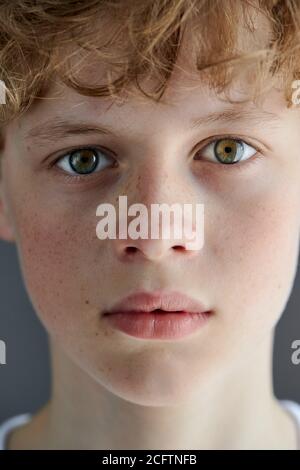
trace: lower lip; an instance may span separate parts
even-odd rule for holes
[[[140,312],[133,311],[116,313],[105,315],[111,326],[133,337],[145,339],[179,339],[188,336],[205,325],[210,316],[210,312],[197,313],[183,312],[172,313],[154,312]]]

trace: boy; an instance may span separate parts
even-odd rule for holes
[[[6,432],[5,449],[297,449],[300,423],[296,423],[298,404],[285,405],[274,398],[271,376],[273,330],[284,309],[293,286],[299,250],[300,209],[299,108],[293,104],[294,82],[299,76],[299,50],[300,6],[294,1],[195,1],[189,0],[113,1],[53,1],[4,3],[1,9],[1,70],[7,89],[7,102],[2,108],[1,194],[0,238],[16,243],[24,281],[34,307],[50,336],[53,382],[51,399],[35,416],[24,415]],[[187,250],[187,239],[117,238],[98,239],[95,232],[97,206],[102,203],[118,206],[118,196],[126,194],[129,206],[137,202],[148,207],[153,203],[205,205],[204,244],[201,249]]]

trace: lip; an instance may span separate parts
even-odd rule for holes
[[[211,311],[204,306],[204,304],[197,300],[177,291],[161,290],[150,292],[144,290],[131,294],[117,302],[110,310],[103,312],[103,315],[113,327],[131,336],[144,339],[178,339],[189,335],[204,325],[210,316]]]
[[[104,313],[106,315],[117,313],[133,311],[140,312],[151,312],[157,309],[167,312],[183,311],[191,313],[202,313],[208,310],[201,302],[184,294],[177,291],[160,291],[149,292],[147,291],[141,291],[131,294],[114,304],[112,308]]]

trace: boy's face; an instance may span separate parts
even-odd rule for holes
[[[187,399],[188,394],[224,373],[251,354],[267,338],[283,311],[291,290],[296,269],[299,243],[300,198],[299,110],[287,109],[283,94],[273,88],[266,96],[261,109],[252,104],[231,104],[210,93],[200,81],[197,89],[184,91],[185,78],[176,75],[166,95],[169,105],[142,102],[132,98],[121,106],[111,100],[83,96],[57,83],[48,94],[53,100],[39,101],[22,117],[9,124],[2,159],[2,193],[1,234],[4,239],[16,241],[25,282],[35,309],[49,332],[77,362],[107,388],[126,399],[143,404],[176,403]],[[168,288],[181,291],[202,300],[213,313],[206,326],[192,336],[179,341],[138,340],[120,333],[107,324],[101,313],[127,294],[142,289]],[[128,208],[134,202],[145,204],[149,210],[152,203],[204,204],[205,223],[204,246],[199,252],[178,252],[165,240],[99,240],[96,235],[96,207],[102,203],[111,203],[118,209],[118,195],[127,195]],[[94,146],[104,166],[78,180],[65,154],[81,146]],[[57,136],[51,129],[46,136],[28,136],[37,125],[47,134],[47,122],[60,120],[111,127],[116,135],[103,135],[96,132],[74,133]],[[218,162],[209,143],[228,134],[249,144],[239,163],[230,165]],[[242,116],[223,115],[223,119],[205,120],[206,116],[226,110],[241,111]],[[191,120],[203,118],[201,126],[191,128]],[[126,253],[126,246],[137,246],[136,253]],[[60,167],[54,164],[60,156]]]

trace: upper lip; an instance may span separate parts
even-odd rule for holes
[[[167,291],[157,291],[151,292],[145,291],[141,291],[131,294],[117,302],[111,309],[104,312],[105,316],[110,314],[133,311],[137,311],[150,312],[157,309],[163,310],[167,312],[182,311],[194,313],[202,313],[208,311],[203,304],[195,299],[177,291]]]

